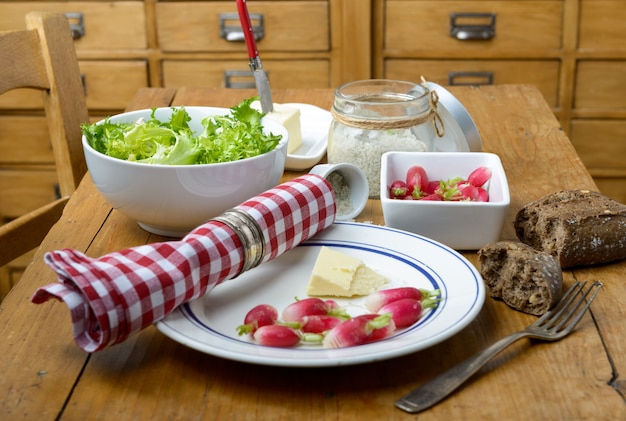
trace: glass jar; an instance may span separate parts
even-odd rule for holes
[[[333,119],[329,130],[327,156],[330,164],[346,162],[357,166],[366,174],[369,185],[369,197],[378,198],[380,194],[380,170],[382,153],[389,151],[433,151],[436,136],[443,136],[443,124],[436,111],[437,103],[436,93],[428,88],[427,83],[419,84],[411,82],[391,80],[364,80],[347,83],[336,89],[332,111]]]

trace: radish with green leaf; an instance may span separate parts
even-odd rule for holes
[[[403,199],[409,195],[409,189],[407,185],[404,181],[400,180],[396,180],[390,185],[389,192],[390,198],[395,199]]]
[[[406,175],[406,184],[408,188],[410,195],[417,199],[421,198],[428,187],[428,178],[425,171],[423,167],[415,165],[409,168]]]
[[[289,323],[296,322],[302,322],[302,320],[305,316],[320,315],[329,315],[341,318],[349,318],[349,316],[344,309],[340,308],[336,302],[332,300],[324,300],[314,297],[298,300],[288,305],[282,312],[282,320]]]
[[[336,326],[341,323],[346,319],[337,317],[330,315],[312,315],[308,316],[304,316],[300,324],[300,328],[302,332],[307,333],[313,333],[322,334],[330,330]]]
[[[260,327],[253,333],[253,337],[259,344],[274,347],[292,347],[296,345],[300,342],[301,338],[298,331],[288,326],[276,324],[271,325],[265,325]]]
[[[390,314],[384,314],[380,315],[374,314],[364,314],[352,318],[343,322],[332,329],[326,334],[322,342],[323,348],[341,348],[361,345],[388,337],[395,331],[395,325]]]
[[[365,305],[368,310],[373,313],[378,313],[382,307],[394,301],[397,301],[401,299],[411,299],[419,301],[439,296],[440,292],[439,290],[434,290],[420,289],[413,287],[399,287],[387,289],[379,290],[367,296],[365,300]]]
[[[394,199],[402,199],[436,201],[472,201],[489,202],[489,195],[487,190],[484,186],[490,179],[492,175],[492,169],[486,166],[482,166],[473,170],[466,179],[460,177],[456,177],[445,180],[429,180],[424,168],[415,164],[407,170],[406,177],[406,181],[400,180],[394,180],[389,188],[389,198]],[[407,189],[407,194],[404,193],[404,185]]]
[[[424,309],[431,308],[435,306],[439,300],[437,299],[433,299],[417,300],[409,298],[403,298],[386,304],[379,310],[379,314],[391,314],[392,319],[397,328],[401,328],[408,327],[416,323],[422,315]]]
[[[248,333],[254,334],[257,329],[263,326],[276,324],[278,317],[278,312],[276,308],[267,304],[260,304],[251,309],[245,316],[243,324],[237,327],[238,334],[241,335]]]

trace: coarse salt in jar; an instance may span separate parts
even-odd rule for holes
[[[351,82],[337,88],[332,109],[333,120],[329,130],[327,156],[329,163],[349,163],[357,166],[366,174],[369,185],[369,197],[379,198],[381,155],[388,151],[414,151],[421,152],[433,150],[435,138],[443,136],[443,124],[437,113],[437,94],[429,89],[426,83],[420,84],[404,81],[376,79]]]

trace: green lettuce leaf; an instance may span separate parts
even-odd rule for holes
[[[234,161],[252,157],[266,153],[274,149],[281,139],[282,135],[264,134],[261,122],[263,114],[249,106],[257,97],[247,99],[231,109],[229,115],[205,117],[201,122],[203,129],[201,133],[195,135],[189,126],[191,118],[184,107],[173,108],[169,121],[160,121],[155,116],[156,109],[152,110],[151,117],[146,121],[139,121],[132,123],[112,123],[108,117],[102,124],[83,124],[81,128],[90,145],[96,150],[114,158],[150,164],[182,165],[205,164]]]

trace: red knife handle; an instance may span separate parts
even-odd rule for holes
[[[248,51],[249,58],[252,59],[258,57],[258,52],[255,38],[249,14],[246,3],[246,0],[236,0],[238,11],[239,16],[243,32],[244,37]]]

